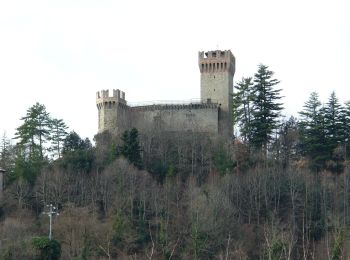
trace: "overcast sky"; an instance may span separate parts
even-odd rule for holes
[[[278,0],[204,1],[176,0],[172,1],[136,0],[113,1],[103,0],[54,0],[37,1],[0,0],[0,134],[4,131],[12,137],[27,109],[37,102],[44,104],[53,117],[64,119],[68,126],[82,136],[92,138],[97,131],[97,110],[95,104],[95,91],[116,88],[125,91],[127,100],[131,102],[162,100],[186,100],[199,97],[199,72],[197,61],[199,50],[231,49],[236,58],[236,70],[235,81],[254,74],[259,63],[267,64],[280,81],[287,115],[297,115],[312,91],[318,91],[324,103],[334,89],[341,101],[350,100],[349,67],[350,53],[350,19],[348,1],[297,0],[289,1]]]

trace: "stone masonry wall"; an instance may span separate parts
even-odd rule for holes
[[[228,136],[232,136],[232,106],[233,78],[235,71],[235,59],[231,51],[217,51],[199,52],[199,66],[201,74],[201,102],[193,104],[179,105],[155,105],[132,107],[128,106],[125,97],[125,93],[119,90],[113,90],[113,94],[110,97],[108,89],[96,93],[96,103],[98,111],[98,132],[109,131],[113,134],[120,135],[125,131],[133,127],[137,128],[141,134],[151,131],[183,132],[184,131],[203,132],[211,134],[223,134]]]
[[[126,104],[125,98],[125,94],[121,95],[119,90],[114,90],[111,97],[106,89],[105,91],[97,92],[98,123],[99,133],[107,130],[116,135],[121,135],[124,131],[134,127],[138,129],[140,133],[146,133],[152,131],[166,131],[170,132],[177,131],[184,131],[205,132],[215,134],[219,133],[219,118],[220,106],[215,103],[201,103],[181,105],[156,105],[131,107]]]
[[[168,105],[166,106],[158,105],[143,107],[134,107],[130,109],[131,126],[136,128],[141,132],[146,132],[158,130],[161,131],[184,131],[205,132],[214,134],[218,133],[219,126],[218,125],[219,107],[215,104],[195,104],[193,105]]]
[[[204,101],[209,99],[220,104],[221,105],[221,109],[219,121],[219,132],[232,136],[233,131],[232,112],[233,77],[235,72],[235,58],[231,52],[232,51],[223,51],[215,50],[217,51],[199,52],[198,63],[199,61],[199,67],[201,74],[201,99]]]

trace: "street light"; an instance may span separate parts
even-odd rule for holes
[[[43,212],[43,214],[45,214],[49,216],[49,240],[53,239],[52,238],[52,216],[54,215],[58,216],[60,214],[57,212],[57,208],[55,207],[51,204],[45,206],[49,207],[47,212]]]

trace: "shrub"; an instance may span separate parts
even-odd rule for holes
[[[38,251],[37,259],[44,260],[55,260],[60,258],[61,252],[61,247],[60,243],[56,240],[49,240],[49,238],[45,237],[34,237],[32,240],[32,244],[34,249]]]

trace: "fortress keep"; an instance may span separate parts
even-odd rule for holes
[[[233,130],[232,111],[233,78],[235,71],[235,59],[230,50],[223,51],[218,50],[198,53],[198,60],[201,78],[200,83],[200,95],[201,99],[197,102],[173,104],[155,104],[144,106],[129,106],[125,98],[125,93],[117,89],[110,95],[109,90],[103,90],[96,93],[96,101],[98,112],[98,132],[108,131],[115,135],[119,135],[126,130],[134,127],[138,129],[140,133],[145,133],[161,131],[177,132],[184,131],[204,132],[213,135],[223,135],[232,136]]]

